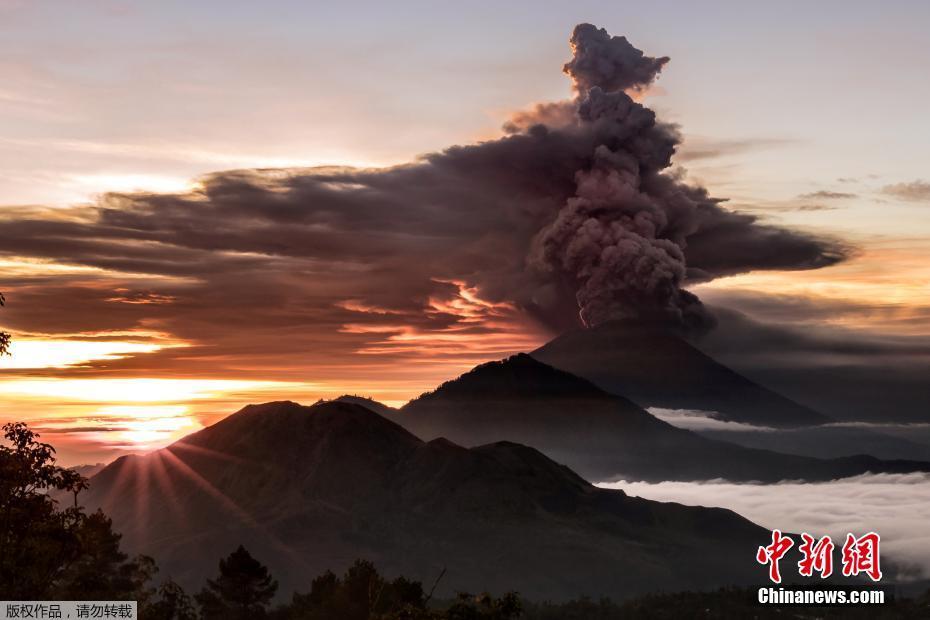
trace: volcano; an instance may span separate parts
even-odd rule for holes
[[[830,418],[752,381],[716,361],[702,352],[673,330],[661,325],[631,322],[612,321],[593,328],[573,330],[558,337],[531,353],[534,358],[552,366],[589,380],[607,392],[624,396],[644,408],[654,407],[705,411],[719,419],[754,425],[786,428],[819,425],[831,422]]]
[[[443,437],[470,447],[507,439],[533,446],[560,463],[564,463],[591,481],[630,479],[651,481],[674,480],[690,481],[723,478],[731,480],[775,482],[787,479],[828,480],[872,472],[930,471],[930,462],[880,459],[865,455],[826,459],[755,449],[707,438],[661,421],[628,399],[607,392],[587,380],[550,366],[522,353],[502,361],[484,364],[403,406],[393,418],[423,440]]]
[[[759,580],[753,570],[755,550],[770,534],[732,511],[650,501],[595,487],[532,448],[505,441],[467,449],[440,438],[426,443],[394,423],[359,405],[327,401],[308,408],[289,401],[247,407],[219,422],[149,455],[121,457],[93,477],[81,500],[88,509],[102,507],[123,535],[124,549],[154,555],[162,571],[191,588],[199,588],[205,575],[214,574],[217,560],[242,543],[280,579],[284,596],[295,588],[306,590],[315,576],[329,569],[340,572],[357,557],[372,559],[386,574],[401,574],[430,583],[445,569],[437,594],[444,597],[458,591],[517,591],[531,598],[556,600],[585,595],[621,598],[661,587],[666,590],[710,588]]]

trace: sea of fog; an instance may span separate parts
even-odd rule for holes
[[[648,409],[652,415],[674,426],[695,432],[709,438],[721,440],[749,447],[822,458],[830,458],[866,454],[885,459],[902,459],[930,461],[930,423],[903,423],[837,422],[816,426],[793,428],[777,428],[724,420],[717,412],[685,409],[669,409],[652,407]]]
[[[898,566],[900,579],[930,578],[930,473],[911,473],[907,474],[869,474],[822,483],[781,482],[776,484],[736,483],[720,480],[701,482],[662,482],[656,483],[619,481],[597,484],[602,487],[621,489],[629,495],[655,500],[694,505],[726,507],[764,527],[797,533],[806,532],[818,537],[827,534],[842,541],[848,531],[859,535],[876,530],[881,536],[881,556],[889,565],[892,561]]]

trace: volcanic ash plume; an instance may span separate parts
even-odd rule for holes
[[[832,240],[759,222],[754,215],[731,211],[669,169],[680,136],[630,95],[642,96],[669,60],[646,56],[624,39],[584,23],[575,28],[570,41],[575,56],[563,68],[576,86],[573,100],[539,103],[513,117],[499,138],[432,152],[406,165],[366,169],[339,167],[275,170],[230,170],[203,176],[193,191],[175,194],[108,194],[95,205],[77,207],[67,219],[38,209],[29,217],[0,221],[0,247],[8,254],[89,266],[103,271],[162,275],[165,284],[153,292],[165,299],[189,300],[186,304],[132,304],[132,309],[170,313],[138,316],[140,325],[155,315],[179,339],[206,340],[205,325],[217,326],[211,342],[226,342],[230,330],[217,316],[250,325],[263,324],[279,350],[306,351],[306,344],[291,339],[296,324],[343,325],[360,339],[392,332],[475,329],[488,334],[500,328],[498,309],[508,308],[553,332],[625,318],[706,328],[709,318],[698,299],[682,288],[699,281],[761,269],[815,269],[844,259],[844,248]],[[74,295],[69,291],[29,305],[63,308],[55,317],[71,316]],[[87,306],[81,317],[104,316],[113,309],[109,293]],[[245,290],[257,303],[240,303]]]
[[[582,321],[591,326],[616,318],[662,319],[681,324],[705,323],[709,319],[695,296],[681,289],[687,273],[685,255],[686,237],[699,229],[702,209],[717,209],[716,201],[661,172],[672,164],[670,160],[679,139],[673,128],[657,122],[653,112],[631,98],[629,92],[640,92],[651,84],[669,58],[649,58],[622,37],[610,37],[605,30],[583,23],[575,28],[571,41],[574,57],[563,69],[571,76],[578,94],[574,102],[578,123],[576,130],[593,145],[589,164],[575,173],[576,191],[550,224],[536,235],[532,262],[543,269],[567,276],[574,284]]]
[[[651,84],[668,61],[668,57],[655,58],[649,57],[629,43],[625,37],[619,36],[612,37],[603,29],[599,29],[590,24],[579,24],[574,30],[570,40],[574,58],[563,66],[563,71],[571,76],[579,93],[585,93],[594,86],[598,86],[607,92],[631,90],[641,92]]]

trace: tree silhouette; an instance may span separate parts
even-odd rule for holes
[[[55,590],[56,596],[63,600],[115,600],[126,599],[137,600],[142,606],[152,593],[145,589],[145,585],[157,570],[153,559],[146,556],[139,556],[130,561],[127,555],[120,550],[121,535],[112,530],[112,521],[100,510],[82,519],[77,535],[81,553],[62,573],[57,582]]]
[[[10,599],[37,599],[48,595],[63,569],[80,556],[81,548],[78,532],[84,517],[76,506],[59,511],[56,501],[49,495],[49,491],[65,491],[75,493],[86,487],[87,481],[77,473],[55,465],[55,450],[51,445],[37,441],[38,436],[23,423],[8,423],[1,428],[8,445],[0,445],[0,590]]]
[[[520,617],[522,613],[522,605],[518,595],[512,592],[506,594],[498,599],[486,593],[476,596],[465,593],[459,594],[458,600],[447,609],[442,617],[445,620],[512,620]]]
[[[509,593],[499,598],[484,594],[477,596],[462,593],[446,610],[430,604],[430,597],[425,595],[421,582],[409,580],[402,576],[389,581],[381,576],[372,563],[364,560],[356,560],[341,578],[329,571],[312,580],[310,593],[295,593],[291,604],[276,608],[274,617],[289,620],[328,620],[337,618],[341,620],[514,620],[521,615],[521,603],[516,593]]]
[[[219,562],[219,577],[214,580],[208,580],[205,588],[195,596],[205,619],[221,619],[242,620],[264,616],[278,586],[266,567],[252,557],[241,544],[233,553]]]
[[[421,584],[402,577],[387,582],[378,572],[372,563],[364,560],[356,560],[341,579],[329,570],[312,581],[310,593],[304,594],[295,594],[287,615],[291,618],[312,619],[339,618],[345,620],[368,620],[372,618],[394,618],[396,613],[398,618],[433,618],[420,612],[425,611],[424,591]]]
[[[77,494],[89,485],[86,479],[73,471],[56,465],[55,450],[51,445],[38,441],[38,436],[24,422],[5,424],[2,428],[7,445],[0,445],[0,592],[8,598],[26,600],[48,599],[69,600],[145,600],[146,594],[143,585],[155,570],[153,561],[143,556],[129,562],[119,548],[120,536],[112,531],[111,520],[99,512],[86,516],[77,504]],[[55,493],[71,493],[74,497],[73,505],[59,511]]]
[[[8,354],[9,347],[11,339],[11,335],[6,332],[0,331],[0,355]],[[4,293],[0,293],[0,306],[5,306],[5,298],[3,294]]]
[[[157,590],[157,600],[153,600],[144,610],[140,605],[140,616],[149,620],[196,620],[198,616],[191,597],[184,591],[182,587],[170,578],[167,578]]]

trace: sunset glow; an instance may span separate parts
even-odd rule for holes
[[[726,277],[699,286],[694,289],[709,299],[725,299],[728,293],[752,292],[759,294],[776,291],[779,296],[790,297],[812,304],[833,304],[844,309],[833,316],[818,317],[817,321],[864,330],[878,330],[897,335],[930,335],[930,324],[925,320],[930,306],[930,240],[905,240],[894,242],[879,242],[868,244],[858,256],[848,262],[822,270],[791,272],[759,272]]]
[[[138,403],[172,402],[216,398],[223,394],[232,392],[272,390],[282,387],[276,382],[216,380],[146,379],[23,379],[3,381],[0,385],[0,394],[37,398],[53,398],[74,401]]]
[[[60,368],[94,360],[113,360],[133,354],[148,353],[162,349],[159,345],[117,341],[103,342],[66,340],[18,340],[11,345],[9,357],[0,358],[0,369]]]
[[[527,29],[525,7],[492,5],[463,13],[444,6],[394,6],[372,26],[336,10],[347,23],[329,24],[313,6],[288,6],[287,15],[246,5],[201,14],[205,8],[0,2],[0,119],[6,129],[0,145],[0,331],[12,333],[11,355],[0,357],[0,421],[25,418],[57,438],[66,462],[93,461],[164,445],[251,402],[366,395],[396,407],[481,363],[536,349],[560,332],[579,327],[582,307],[604,310],[655,297],[678,312],[693,293],[705,304],[788,329],[831,329],[839,340],[895,341],[930,336],[930,224],[926,118],[928,51],[922,8],[806,7],[802,25],[783,11],[716,11],[682,4],[673,26],[664,7],[587,3],[582,13],[665,58],[645,79],[612,89],[655,112],[661,126],[643,138],[659,163],[652,172],[674,185],[667,196],[633,194],[646,166],[619,156],[608,166],[580,110],[587,77],[563,68],[575,51],[565,42],[579,9],[549,4]],[[602,206],[623,202],[623,217],[601,223]],[[864,28],[880,45],[862,46]],[[675,207],[655,216],[663,199]]]

